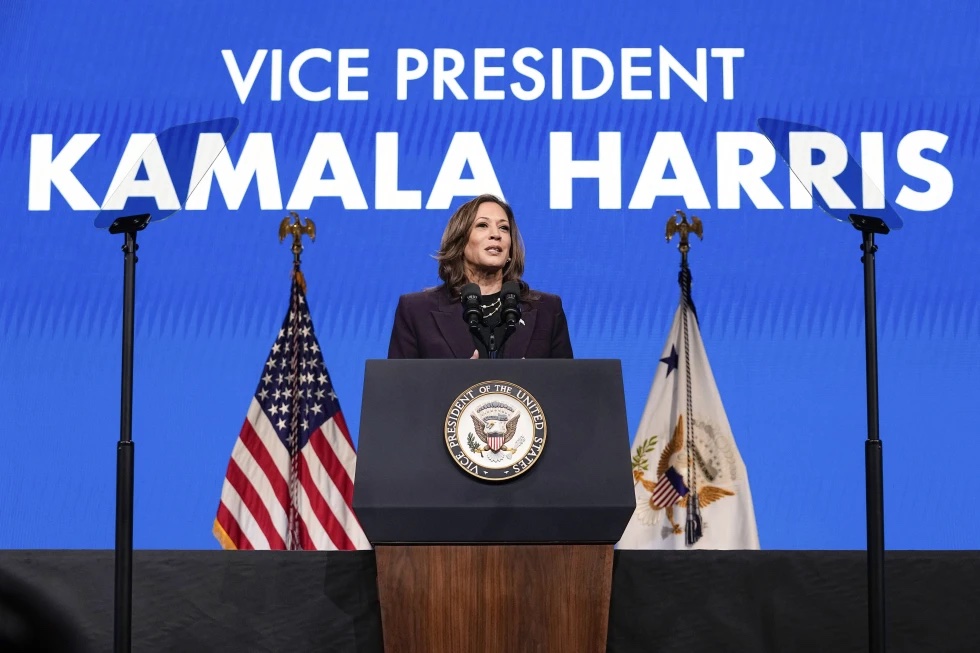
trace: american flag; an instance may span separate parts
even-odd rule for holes
[[[686,495],[689,491],[685,484],[680,474],[672,467],[668,467],[664,475],[658,481],[653,490],[650,502],[659,508],[662,508],[673,505],[679,501],[681,497]]]
[[[289,311],[273,345],[227,468],[213,533],[225,549],[259,549],[350,550],[371,548],[351,507],[356,454],[317,341],[303,288],[294,274]]]

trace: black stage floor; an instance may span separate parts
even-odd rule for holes
[[[616,552],[608,652],[867,652],[865,556],[863,551],[663,552]],[[313,553],[193,551],[136,551],[134,567],[133,651],[233,652],[382,652],[373,552]],[[980,652],[980,554],[974,552],[892,551],[886,559],[889,652]],[[88,645],[85,651],[111,651],[113,638],[113,551],[7,550],[0,552],[0,604],[17,596],[43,608],[30,617],[63,625],[42,630],[48,641],[33,650],[71,651],[69,644],[54,640],[74,628]],[[6,605],[0,605],[0,638],[18,625]]]

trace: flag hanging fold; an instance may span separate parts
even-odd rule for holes
[[[213,533],[225,549],[257,549],[350,550],[371,548],[353,512],[352,501],[356,454],[317,341],[301,280],[294,274],[289,310],[269,355],[227,468]]]
[[[759,542],[747,471],[738,450],[707,358],[690,295],[690,272],[684,267],[681,273],[682,295],[632,447],[632,465],[637,507],[618,546],[622,549],[759,549]]]

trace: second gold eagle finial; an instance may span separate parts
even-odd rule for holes
[[[702,223],[697,216],[691,216],[691,223],[688,222],[686,214],[681,210],[676,210],[674,214],[669,218],[666,227],[666,239],[669,243],[675,234],[680,234],[680,242],[678,247],[682,253],[686,254],[689,250],[689,234],[693,233],[697,235],[699,239],[703,239],[703,228]]]
[[[310,218],[302,218],[295,212],[292,212],[281,221],[279,228],[279,239],[281,243],[287,235],[292,234],[293,238],[293,246],[294,254],[297,247],[302,251],[301,239],[303,235],[308,235],[312,241],[315,241],[316,231],[315,224]]]
[[[309,236],[311,242],[315,242],[316,230],[315,224],[310,218],[302,218],[295,212],[291,212],[281,222],[279,228],[279,241],[282,242],[288,234],[293,236],[291,250],[294,256],[294,268],[293,273],[305,294],[306,288],[305,280],[300,269],[300,256],[303,250],[302,239],[303,234]]]

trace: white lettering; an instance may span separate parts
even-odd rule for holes
[[[271,53],[270,88],[270,101],[281,101],[282,97],[282,49],[274,49]]]
[[[485,193],[491,193],[503,198],[503,193],[481,136],[478,132],[459,132],[454,135],[426,205],[426,209],[448,209],[456,196],[475,196]],[[468,163],[473,179],[463,179],[462,175]]]
[[[406,100],[408,96],[408,82],[420,79],[425,75],[428,69],[428,60],[426,56],[422,51],[415,49],[404,49],[400,48],[397,52],[396,81],[396,96],[398,100]],[[415,63],[413,67],[408,66],[411,63]]]
[[[572,100],[584,100],[595,99],[605,94],[612,85],[615,76],[612,63],[608,56],[601,51],[590,48],[572,48]],[[596,61],[602,69],[602,78],[598,84],[591,89],[584,89],[583,84],[583,66],[586,59]]]
[[[367,59],[370,53],[368,49],[341,49],[339,53],[338,72],[339,77],[338,86],[338,100],[352,100],[365,101],[369,99],[369,92],[365,90],[350,90],[349,86],[350,78],[368,77],[368,68],[351,66],[350,63],[352,59]]]
[[[289,69],[289,84],[295,94],[302,99],[312,102],[318,102],[331,98],[332,89],[329,85],[319,91],[311,91],[304,86],[300,78],[300,73],[302,66],[312,59],[320,59],[329,63],[333,60],[331,51],[321,48],[312,48],[303,51],[291,62]]]
[[[475,63],[474,68],[474,100],[505,100],[505,92],[499,89],[495,90],[486,90],[485,85],[487,77],[503,77],[505,69],[501,66],[487,66],[487,59],[494,58],[501,58],[505,56],[505,50],[501,48],[478,48],[474,50]]]
[[[514,54],[513,65],[516,72],[532,80],[534,85],[529,90],[525,90],[522,84],[515,82],[510,85],[511,91],[516,98],[527,101],[536,99],[542,95],[546,86],[544,75],[534,68],[524,63],[528,58],[538,61],[542,60],[544,55],[536,48],[525,47],[520,49]]]
[[[847,165],[848,157],[846,146],[840,137],[828,132],[789,132],[789,166],[801,183],[790,185],[790,205],[792,209],[809,209],[813,207],[813,193],[818,191],[830,209],[855,209],[854,205],[834,178],[843,172]],[[813,150],[820,150],[825,156],[824,162],[813,164]]]
[[[622,99],[639,100],[651,100],[653,96],[652,90],[647,89],[637,90],[632,88],[633,76],[639,76],[648,77],[652,75],[652,68],[648,66],[633,66],[633,57],[644,58],[652,58],[652,48],[622,48],[621,53],[621,93]]]
[[[552,48],[552,99],[559,100],[563,98],[563,61],[561,48]]]
[[[282,210],[282,200],[277,165],[271,133],[257,133],[248,134],[237,164],[233,164],[221,133],[204,133],[200,135],[191,176],[191,183],[199,179],[200,183],[191,190],[185,206],[186,210],[206,210],[209,203],[212,180],[216,180],[227,207],[232,210],[238,210],[253,179],[256,179],[260,208],[264,210]]]
[[[734,98],[734,58],[741,58],[745,56],[744,48],[712,48],[710,52],[712,58],[722,58],[723,99],[730,100]]]
[[[861,137],[862,200],[863,209],[884,209],[886,205],[884,193],[885,189],[884,182],[884,155],[883,132],[862,132]]]
[[[454,49],[436,48],[434,52],[433,89],[433,97],[437,100],[444,100],[444,88],[449,88],[456,99],[466,100],[467,96],[456,79],[462,72],[465,66],[465,61],[462,54]],[[445,68],[447,61],[451,61],[453,65],[449,68]]]
[[[102,205],[103,210],[123,210],[128,200],[135,197],[143,197],[154,198],[159,210],[179,210],[180,204],[171,177],[155,134],[133,133],[130,138],[118,165]],[[137,179],[141,169],[145,170],[146,179]]]
[[[568,132],[552,132],[550,136],[550,209],[573,209],[572,179],[594,178],[599,180],[599,209],[621,209],[622,194],[621,185],[621,134],[617,132],[599,132],[598,160],[572,160],[572,134]]]
[[[704,101],[707,102],[707,52],[705,48],[696,48],[697,66],[697,76],[692,76],[690,72],[661,45],[659,49],[660,57],[660,64],[659,68],[660,78],[660,99],[665,100],[670,99],[670,73],[673,72]]]
[[[420,190],[399,190],[398,185],[398,171],[399,157],[398,132],[382,132],[376,134],[375,175],[375,209],[398,209],[419,210],[422,205]]]
[[[318,132],[314,139],[286,207],[290,210],[309,210],[315,197],[339,197],[345,209],[368,209],[367,203],[354,169],[353,165],[341,134],[333,132]],[[333,174],[333,179],[323,179],[322,176],[328,163]]]
[[[73,173],[72,169],[98,139],[101,134],[74,134],[62,150],[54,157],[53,152],[53,134],[32,134],[30,157],[28,211],[50,211],[52,186],[57,188],[73,211],[98,210],[99,206]]]
[[[924,150],[931,150],[938,153],[942,152],[948,140],[948,136],[939,132],[928,130],[919,130],[907,134],[900,142],[898,148],[898,163],[902,170],[911,176],[926,182],[930,187],[925,191],[916,191],[903,184],[895,203],[905,208],[918,211],[930,211],[938,209],[946,205],[952,196],[954,184],[950,171],[941,164],[921,156]]]
[[[711,207],[682,134],[678,132],[657,132],[652,143],[629,205],[629,209],[651,209],[658,196],[681,196],[688,209],[703,209]],[[669,163],[676,176],[672,179],[663,178]]]
[[[776,161],[776,152],[764,135],[756,132],[718,132],[717,137],[717,208],[722,209],[741,209],[741,191],[744,190],[750,202],[760,209],[783,209],[782,205],[763,180],[765,176],[772,172]],[[752,156],[746,164],[741,164],[741,154],[745,150]]]
[[[230,76],[241,103],[244,104],[249,96],[268,51],[264,49],[257,50],[246,74],[242,75],[241,70],[233,51],[229,49],[224,49],[221,53]]]

